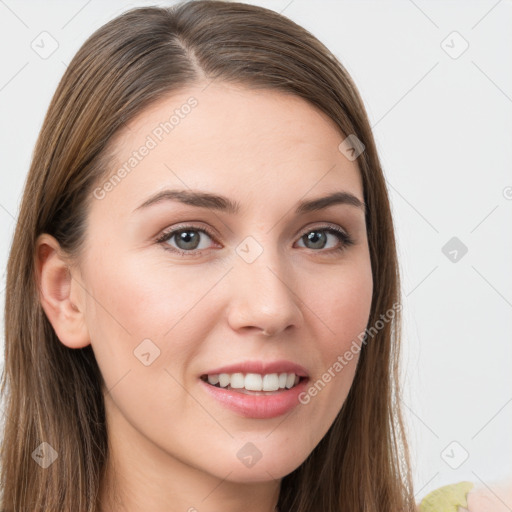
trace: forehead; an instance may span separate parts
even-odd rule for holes
[[[100,186],[112,177],[116,178],[107,196],[108,201],[135,208],[145,196],[168,187],[192,188],[219,192],[236,197],[241,203],[260,193],[269,201],[311,193],[343,188],[362,198],[362,187],[360,174],[356,161],[350,161],[339,151],[338,146],[345,137],[329,117],[300,97],[274,90],[256,90],[223,83],[204,83],[169,95],[143,111],[123,129],[113,142],[115,158],[109,174]]]

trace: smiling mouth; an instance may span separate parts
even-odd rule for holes
[[[227,390],[231,390],[242,394],[255,395],[273,395],[288,391],[307,379],[307,377],[301,377],[293,373],[276,373],[263,375],[252,373],[243,373],[202,375],[200,379],[214,387]]]

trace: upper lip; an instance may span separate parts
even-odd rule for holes
[[[253,373],[260,374],[285,373],[294,373],[300,377],[308,377],[308,372],[304,367],[291,361],[283,360],[267,361],[254,360],[250,361],[246,361],[212,369],[207,371],[202,375],[214,375],[224,373],[230,374],[237,373]]]

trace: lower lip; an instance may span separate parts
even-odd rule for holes
[[[283,390],[271,395],[250,395],[241,393],[231,389],[227,389],[216,387],[200,379],[201,383],[207,392],[226,407],[245,417],[257,419],[266,419],[280,416],[290,411],[300,403],[298,398],[301,392],[305,390],[308,379],[301,380],[297,385],[290,389]]]

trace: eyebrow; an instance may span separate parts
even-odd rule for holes
[[[223,196],[210,193],[190,190],[163,190],[152,196],[133,211],[134,212],[145,209],[152,205],[166,201],[174,201],[193,206],[203,208],[207,208],[226,212],[234,215],[240,211],[241,207],[240,203]],[[344,204],[356,207],[362,209],[366,214],[367,208],[365,203],[351,193],[344,191],[339,191],[329,195],[315,199],[302,201],[298,203],[295,212],[298,215],[321,210],[337,204]]]

